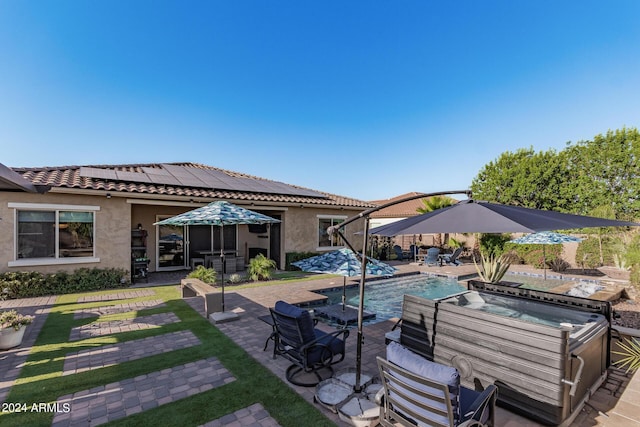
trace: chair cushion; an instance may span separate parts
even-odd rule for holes
[[[312,341],[316,338],[313,321],[308,311],[283,301],[277,301],[274,307],[275,311],[295,318],[297,319],[302,337],[304,343]]]
[[[315,329],[315,334],[319,344],[327,345],[331,356],[344,353],[345,349],[345,344],[343,340],[334,337],[318,329]],[[323,357],[327,358],[330,354],[324,350],[324,347],[317,347],[309,352],[307,359],[307,362],[311,365],[321,362]]]
[[[459,419],[459,401],[460,379],[458,371],[454,368],[432,362],[415,353],[395,342],[391,342],[387,347],[387,360],[415,374],[428,379],[448,386],[451,403],[456,421]],[[448,423],[448,418],[436,415],[423,408],[418,407],[406,401],[405,400],[404,404],[425,417],[441,423]],[[406,382],[419,389],[444,398],[444,393],[440,390],[408,380]],[[432,406],[437,407],[446,412],[447,408],[445,404],[441,404],[437,402],[429,402]],[[398,401],[404,400],[395,396]],[[408,394],[414,394],[409,391]]]

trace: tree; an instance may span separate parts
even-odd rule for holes
[[[505,152],[482,168],[472,183],[471,187],[474,198],[511,205],[588,215],[592,210],[601,206],[611,206],[615,213],[615,218],[631,220],[640,216],[640,135],[636,128],[609,131],[604,135],[597,135],[590,141],[580,141],[574,144],[570,143],[561,151],[549,150],[545,152],[536,152],[531,148]]]
[[[566,161],[566,156],[553,150],[542,152],[537,152],[531,147],[527,149],[519,149],[515,152],[505,151],[496,161],[492,161],[483,167],[477,176],[472,182],[471,188],[474,199],[538,209],[570,211],[570,198],[565,185],[568,180]]]
[[[417,212],[422,214],[432,212],[439,209],[453,205],[455,202],[455,200],[447,196],[442,195],[440,196],[434,196],[423,199],[421,199],[424,206],[416,209]],[[449,235],[446,233],[443,240],[441,234],[436,234],[436,241],[434,242],[437,246],[441,246],[448,243]]]
[[[640,216],[640,200],[638,196],[640,192],[640,134],[637,129],[623,129],[613,131],[609,130],[605,135],[596,135],[592,141],[580,141],[573,145],[569,145],[565,150],[569,175],[572,179],[567,183],[575,197],[573,201],[575,213],[585,214],[600,206],[611,206],[617,218],[631,219]]]

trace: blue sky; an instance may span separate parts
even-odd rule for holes
[[[311,1],[22,1],[0,0],[0,162],[8,166],[80,165],[192,161],[365,200],[388,198],[407,192],[466,189],[482,167],[505,151],[532,146],[537,150],[562,149],[567,142],[589,139],[610,129],[640,125],[640,1],[622,1]]]

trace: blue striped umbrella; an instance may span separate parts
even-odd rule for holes
[[[221,251],[220,255],[222,262],[221,282],[222,290],[222,307],[223,313],[225,308],[224,297],[224,244],[223,225],[260,224],[277,223],[281,221],[225,201],[217,201],[204,206],[155,223],[153,225],[168,225],[179,226],[202,225],[220,226],[220,231]],[[213,240],[211,246],[213,250]]]
[[[357,255],[350,249],[344,248],[339,250],[333,251],[292,263],[295,266],[306,272],[310,272],[330,274],[336,274],[344,276],[343,285],[342,307],[344,311],[346,295],[346,277],[357,276],[361,274],[361,262]],[[367,256],[367,260],[365,272],[370,275],[391,276],[395,273],[396,268]]]
[[[544,278],[546,281],[546,262],[545,245],[561,244],[565,243],[582,241],[582,239],[574,236],[548,231],[541,232],[533,233],[510,241],[511,243],[522,244],[536,244],[543,245],[543,254]]]

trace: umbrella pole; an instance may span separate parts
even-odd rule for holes
[[[345,311],[346,297],[346,276],[343,276],[343,286],[342,305],[342,309],[343,313]]]
[[[367,261],[366,254],[366,250],[368,241],[369,227],[369,216],[365,217],[364,232],[361,267],[361,274],[359,292],[359,297],[357,333],[357,343],[356,366],[356,373],[354,391],[359,393],[362,389],[361,382],[362,354],[363,334],[363,322],[364,300],[366,265]]]
[[[545,282],[546,280],[546,256],[545,245],[543,245],[543,276]]]
[[[224,279],[225,266],[224,247],[224,242],[223,224],[220,225],[220,233],[221,249],[220,256],[222,264],[221,271],[221,296],[222,312],[226,311],[225,310],[224,291],[225,284]]]

